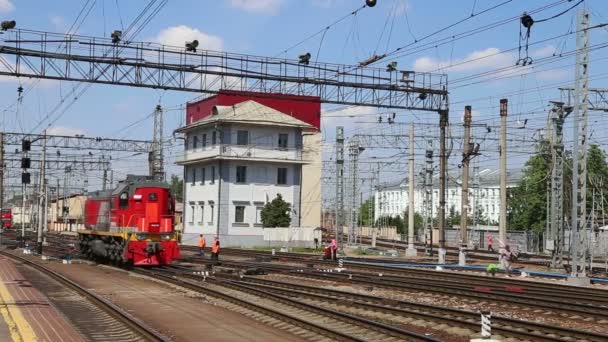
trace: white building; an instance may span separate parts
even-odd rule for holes
[[[481,208],[483,212],[484,216],[488,218],[490,222],[494,221],[498,222],[500,214],[500,192],[498,171],[486,169],[479,172],[479,189],[475,188],[470,179],[469,184],[469,215],[471,215],[474,207]],[[382,185],[374,194],[375,220],[384,216],[403,216],[409,202],[408,189],[408,184],[401,182]],[[446,214],[448,216],[453,207],[454,212],[459,214],[461,210],[461,200],[462,192],[460,179],[448,183],[446,195]],[[424,212],[424,198],[425,192],[421,186],[417,186],[414,195],[414,203],[415,211],[421,214]],[[434,184],[432,198],[433,218],[437,215],[439,204],[439,196],[438,179],[433,179]],[[515,187],[518,180],[519,172],[507,172],[507,187]],[[448,177],[454,179],[457,177]]]
[[[222,246],[243,246],[264,245],[268,243],[262,228],[261,211],[264,205],[280,194],[291,206],[291,227],[301,227],[302,167],[309,162],[303,158],[303,133],[316,130],[313,126],[281,112],[252,101],[246,101],[232,106],[214,106],[211,115],[177,130],[185,135],[185,153],[177,158],[177,163],[184,166],[184,210],[183,214],[184,234],[183,241],[187,244],[195,244],[199,234],[205,234],[209,239],[219,234]]]

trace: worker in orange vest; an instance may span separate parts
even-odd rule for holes
[[[215,237],[214,241],[211,248],[212,258],[212,260],[217,261],[215,262],[219,261],[220,244],[219,239],[218,237]]]
[[[204,249],[206,246],[206,242],[205,238],[203,234],[200,234],[200,235],[198,243],[199,251],[198,256],[203,256],[204,258]]]

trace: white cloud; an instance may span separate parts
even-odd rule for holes
[[[567,69],[555,69],[553,70],[541,71],[536,74],[536,78],[539,80],[548,81],[558,81],[567,79],[571,75],[571,71]]]
[[[494,69],[514,65],[515,62],[513,54],[507,53],[501,53],[501,50],[497,48],[492,47],[481,50],[475,51],[460,59],[446,60],[442,61],[429,57],[422,57],[415,60],[414,65],[414,70],[422,72],[435,71],[447,68],[452,72],[467,71],[475,71],[483,69]]]
[[[50,20],[56,31],[63,31],[65,28],[65,19],[61,16],[59,16],[55,15],[51,17]]]
[[[47,129],[47,134],[52,135],[62,135],[66,136],[83,135],[87,132],[83,129],[64,126],[53,126]]]
[[[547,45],[543,47],[535,50],[531,52],[531,57],[538,59],[548,57],[553,55],[556,51],[556,50],[555,46],[551,45]]]
[[[378,119],[373,115],[378,113],[378,109],[373,107],[359,106],[352,106],[337,110],[329,109],[331,110],[322,110],[321,115],[322,125],[327,126],[336,125],[339,123],[344,126],[349,123],[355,121],[373,121]]]
[[[314,7],[325,8],[330,8],[335,6],[339,3],[341,3],[344,1],[342,0],[312,0],[311,3]]]
[[[0,13],[8,13],[14,10],[16,8],[10,0],[0,0]]]
[[[199,41],[199,49],[218,51],[223,51],[223,39],[217,36],[211,35],[194,28],[189,27],[185,25],[178,25],[180,26],[175,26],[164,29],[153,40],[164,45],[184,46],[185,42],[195,40],[195,39]]]
[[[230,6],[247,12],[272,15],[277,14],[284,3],[284,0],[230,0]]]

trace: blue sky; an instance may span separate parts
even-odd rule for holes
[[[464,0],[379,0],[376,7],[363,9],[285,53],[285,49],[299,42],[363,5],[364,0],[234,0],[214,1],[171,0],[135,39],[175,44],[197,37],[203,48],[258,55],[295,57],[302,52],[311,52],[314,60],[348,64],[355,64],[374,54],[381,54],[412,43],[439,29],[506,1]],[[397,58],[399,69],[423,71],[443,71],[449,75],[452,131],[457,136],[464,105],[473,105],[474,121],[491,125],[498,125],[498,100],[504,96],[510,100],[510,137],[518,140],[513,147],[525,149],[546,123],[548,100],[558,98],[557,85],[567,85],[574,75],[574,56],[558,58],[551,64],[539,64],[527,69],[514,69],[518,51],[504,52],[518,46],[520,24],[515,20],[492,29]],[[2,91],[0,124],[5,131],[29,131],[50,125],[51,132],[142,139],[151,139],[152,120],[148,119],[125,130],[126,126],[147,116],[159,102],[169,110],[166,116],[165,135],[180,125],[183,115],[178,106],[193,98],[191,93],[166,92],[143,89],[94,85],[58,117],[52,114],[51,121],[44,119],[76,83],[43,81],[32,87],[32,81],[1,78],[0,85]],[[0,0],[0,18],[14,19],[21,28],[58,32],[67,32],[83,7],[89,14],[76,31],[80,34],[107,37],[112,30],[128,26],[149,2],[142,0],[66,0],[60,1]],[[556,5],[532,15],[536,20],[550,17],[572,6],[573,2],[549,0],[520,1],[514,0],[490,11],[475,16],[413,46],[451,36],[519,15],[552,4]],[[326,147],[330,151],[336,123],[345,124],[347,133],[378,129],[377,125],[359,123],[377,121],[378,111],[373,108],[347,108],[334,111],[322,121]],[[533,25],[530,40],[531,44],[575,30],[575,11],[569,11],[560,17]],[[574,34],[530,46],[530,55],[536,60],[575,49]],[[591,87],[603,87],[607,67],[604,49],[591,51]],[[583,3],[591,12],[591,25],[608,21],[608,2],[600,0],[588,0]],[[606,143],[606,120],[598,113],[591,113],[592,142]],[[397,111],[398,122],[438,122],[435,114]],[[488,141],[486,154],[478,161],[482,167],[497,167],[496,144]],[[134,158],[117,165],[117,176],[129,170],[142,169],[143,159]],[[591,30],[591,45],[605,43],[608,37],[606,29]],[[508,71],[490,73],[491,80],[465,77],[505,67]],[[28,91],[21,105],[14,105],[19,83]],[[519,167],[528,155],[524,153],[512,158],[513,169]],[[473,136],[484,136],[485,128],[476,128]],[[525,129],[516,129],[526,118],[528,122]],[[65,98],[63,105],[71,103],[72,98]],[[171,167],[170,172],[179,172],[179,168]],[[455,157],[453,167],[459,162]]]

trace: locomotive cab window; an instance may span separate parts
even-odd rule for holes
[[[158,197],[157,193],[153,192],[155,193],[149,193],[148,196],[148,200],[151,201],[157,201]]]
[[[119,207],[122,209],[126,209],[128,206],[128,193],[126,192],[122,192],[119,197]]]

